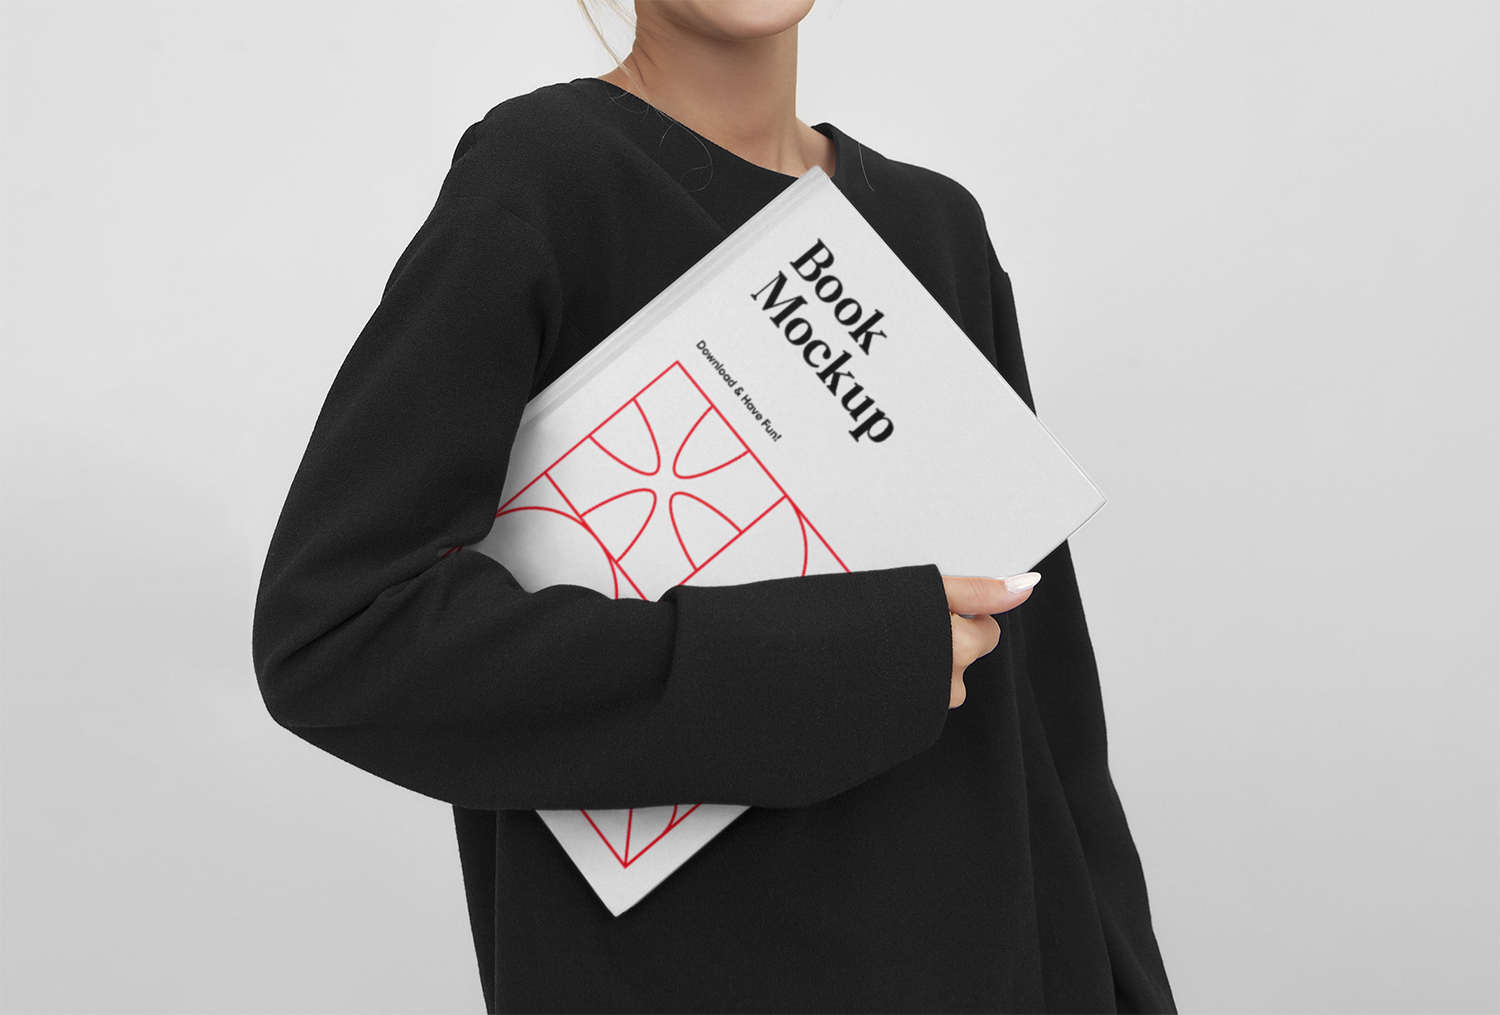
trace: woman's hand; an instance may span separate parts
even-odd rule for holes
[[[967,666],[996,647],[1000,637],[1000,628],[992,615],[1008,611],[1025,602],[1041,576],[1034,571],[1001,580],[981,577],[943,577],[952,627],[953,663],[950,693],[950,709],[960,706],[965,701],[966,691],[962,676]]]

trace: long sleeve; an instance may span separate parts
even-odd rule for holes
[[[1032,698],[1045,735],[1048,755],[1066,802],[1086,862],[1100,926],[1108,952],[1118,1012],[1173,1011],[1174,1002],[1152,926],[1143,870],[1108,765],[1106,727],[1099,676],[1069,547],[1064,542],[1036,567],[1045,577],[1045,587],[1021,611],[1026,681],[1021,693]],[[1011,283],[990,246],[989,257],[997,365],[1010,384],[1034,408],[1024,362]]]
[[[946,720],[950,629],[939,574],[926,566],[719,588],[677,587],[657,602],[615,601],[584,588],[562,585],[528,594],[499,563],[475,551],[448,551],[483,539],[494,518],[512,442],[540,360],[569,325],[552,247],[538,230],[496,202],[463,195],[450,185],[397,265],[378,308],[335,379],[291,489],[268,553],[256,608],[253,655],[266,704],[276,720],[314,745],[395,783],[461,806],[485,809],[641,806],[692,801],[792,806],[828,798],[920,752],[937,740]]]

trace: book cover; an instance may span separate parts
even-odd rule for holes
[[[727,585],[789,576],[934,563],[946,574],[1006,576],[1028,570],[1102,506],[1102,495],[941,307],[819,168],[804,175],[532,401],[523,415],[493,529],[475,548],[499,560],[528,591],[559,584],[581,585],[613,597],[652,600],[678,584]],[[609,910],[619,916],[747,809],[739,805],[683,803],[675,806],[539,813]]]

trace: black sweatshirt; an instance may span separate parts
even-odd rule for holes
[[[1066,545],[1038,565],[1045,578],[1026,606],[1003,616],[1000,648],[968,668],[966,705],[949,713],[950,627],[939,572],[929,565],[712,588],[676,587],[656,602],[618,601],[572,585],[527,594],[496,560],[461,548],[489,532],[524,404],[793,181],[704,140],[613,85],[588,77],[503,102],[464,134],[433,211],[394,268],[380,304],[336,377],[289,494],[265,563],[253,644],[260,686],[273,718],[309,742],[376,775],[452,804],[486,1003],[494,1011],[1172,1011],[1172,999],[1152,932],[1141,868],[1109,773],[1098,677]],[[836,148],[836,184],[1016,390],[1030,400],[1011,293],[973,197],[947,177],[879,156],[825,123]],[[691,803],[742,803],[753,807],[622,917],[611,917],[533,811]]]

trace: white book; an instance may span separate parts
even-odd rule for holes
[[[582,585],[614,597],[654,600],[678,584],[722,585],[799,575],[934,563],[946,574],[1007,576],[1029,570],[1104,504],[1102,495],[948,315],[820,169],[804,175],[528,404],[518,431],[493,531],[475,548],[502,562],[528,591],[559,584]],[[675,807],[538,812],[613,915],[629,909],[747,808],[687,802]]]

